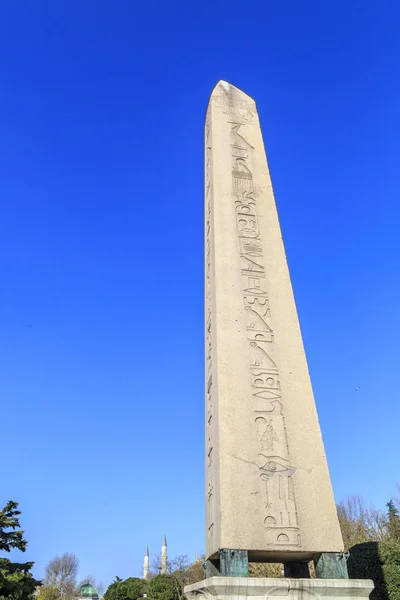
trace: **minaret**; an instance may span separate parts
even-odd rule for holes
[[[167,570],[167,545],[166,536],[164,533],[164,536],[161,551],[161,568],[160,573],[162,574],[166,574]]]
[[[146,546],[145,557],[144,555],[143,574],[143,578],[144,580],[148,580],[149,572],[149,551],[148,546]]]

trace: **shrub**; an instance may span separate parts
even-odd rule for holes
[[[370,597],[371,600],[400,600],[400,543],[396,541],[386,540],[379,542],[367,542],[355,545],[350,550],[350,556],[348,562],[349,577],[352,579],[372,579],[375,587]]]

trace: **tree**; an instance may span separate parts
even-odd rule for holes
[[[34,562],[18,563],[14,563],[5,558],[0,558],[0,600],[29,600],[32,598],[36,588],[41,585],[41,582],[33,578],[31,571]],[[24,531],[20,529],[18,503],[10,500],[0,512],[0,550],[8,552],[15,548],[25,553],[27,542],[24,538]]]
[[[180,600],[183,596],[183,589],[179,580],[172,574],[164,574],[153,577],[148,584],[148,596],[149,600]]]
[[[392,498],[386,505],[388,509],[387,518],[387,529],[388,537],[392,540],[396,542],[400,542],[400,518],[399,511],[395,505],[395,504]]]
[[[190,566],[186,572],[184,585],[189,585],[201,581],[205,578],[205,571],[203,565],[205,561],[205,557],[206,556],[202,555]]]
[[[205,577],[205,573],[202,564],[205,560],[204,556],[193,563],[186,554],[178,555],[172,559],[167,561],[166,574],[172,577],[175,582],[177,598],[183,598],[183,588],[187,585],[203,580]],[[151,581],[156,575],[161,573],[161,558],[159,554],[155,558],[152,564],[152,572],[149,576]]]
[[[78,558],[73,553],[64,553],[61,557],[57,556],[48,563],[46,567],[45,580],[46,585],[58,590],[61,600],[69,600],[75,597],[76,584],[76,580],[79,564]]]
[[[39,591],[39,592],[37,600],[60,600],[60,595],[59,591],[55,588],[51,586],[42,586]]]
[[[367,508],[363,500],[360,496],[350,496],[345,502],[341,502],[337,507],[338,516],[343,538],[345,549],[349,549],[353,545],[369,541],[379,541],[384,539],[387,533],[387,520],[385,514],[380,510],[373,507]]]
[[[147,590],[147,582],[143,579],[131,577],[124,580],[120,580],[113,582],[107,589],[104,595],[104,600],[136,600],[141,599]]]
[[[350,579],[372,579],[374,583],[374,589],[370,595],[370,600],[400,600],[400,543],[388,537],[385,540],[377,542],[367,542],[356,545],[350,549],[350,556],[347,564]]]

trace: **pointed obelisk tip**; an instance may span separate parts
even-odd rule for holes
[[[163,542],[163,546],[167,546],[166,534],[164,532]]]
[[[149,556],[149,549],[147,544],[146,547],[145,556]]]
[[[211,97],[219,96],[224,95],[232,95],[238,99],[244,99],[254,102],[254,99],[239,88],[228,82],[224,80],[219,80],[212,90]]]

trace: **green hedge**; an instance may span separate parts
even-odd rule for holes
[[[370,597],[371,600],[400,600],[400,542],[385,541],[383,542],[367,542],[355,545],[350,550],[350,556],[348,562],[349,577],[352,579],[372,579],[374,583],[375,587]]]

